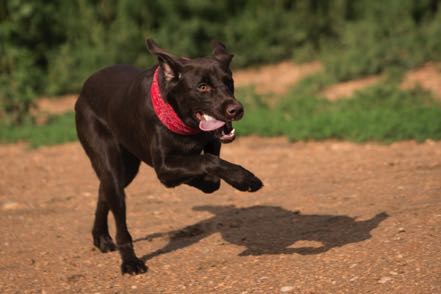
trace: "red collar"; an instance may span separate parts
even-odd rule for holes
[[[179,117],[174,110],[171,105],[166,102],[162,97],[158,81],[159,66],[154,73],[153,79],[150,90],[151,99],[154,111],[161,122],[171,131],[178,134],[183,135],[193,135],[199,133],[201,129],[192,128],[186,125]]]

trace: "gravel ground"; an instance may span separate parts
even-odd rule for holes
[[[117,253],[102,254],[93,248],[90,234],[98,183],[87,159],[78,143],[31,150],[20,144],[0,146],[0,293],[441,293],[441,142],[402,142],[389,145],[364,144],[360,145],[345,142],[289,143],[283,138],[265,139],[252,137],[242,138],[224,147],[223,157],[246,166],[264,180],[266,187],[254,194],[239,192],[224,184],[218,193],[206,195],[185,185],[171,190],[162,187],[151,169],[143,165],[138,176],[127,190],[129,228],[134,238],[136,253],[147,260],[148,273],[137,276],[122,276],[119,271],[119,257]]]

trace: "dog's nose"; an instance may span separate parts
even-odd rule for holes
[[[229,119],[233,119],[237,120],[241,118],[243,115],[244,111],[243,106],[239,103],[232,103],[226,106],[226,114]]]

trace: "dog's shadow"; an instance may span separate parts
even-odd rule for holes
[[[347,244],[363,241],[371,237],[371,231],[388,217],[387,213],[382,212],[367,220],[359,221],[352,217],[341,215],[312,215],[302,214],[297,211],[290,211],[274,206],[255,206],[244,208],[239,208],[231,206],[203,206],[193,207],[194,211],[208,211],[216,215],[210,218],[178,230],[168,232],[152,234],[134,241],[152,240],[156,238],[166,237],[169,241],[164,247],[154,252],[145,255],[141,258],[146,261],[158,255],[174,251],[189,246],[214,233],[220,233],[225,241],[238,245],[247,247],[239,256],[270,254],[291,254],[295,253],[305,255],[323,253],[333,248],[343,246]],[[298,241],[314,241],[311,246],[311,242],[300,242]],[[299,242],[301,246],[295,245]]]

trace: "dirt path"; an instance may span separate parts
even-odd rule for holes
[[[243,138],[226,147],[222,156],[248,167],[263,179],[266,186],[256,194],[240,193],[225,185],[217,193],[207,196],[189,187],[163,188],[150,168],[143,166],[140,173],[128,190],[128,219],[138,255],[148,259],[149,273],[134,277],[119,274],[119,257],[117,253],[102,254],[92,248],[90,232],[96,196],[97,181],[85,156],[77,143],[29,151],[22,145],[0,146],[0,293],[290,293],[441,293],[441,142],[420,144],[405,142],[386,146],[328,142],[288,144],[284,139]]]
[[[258,93],[271,94],[279,95],[286,93],[289,89],[291,87],[304,78],[317,73],[323,70],[323,67],[321,63],[317,61],[301,64],[296,64],[292,62],[287,61],[276,64],[267,65],[256,68],[244,69],[234,72],[235,87],[255,86]]]
[[[441,100],[441,63],[432,63],[430,62],[421,67],[408,72],[405,76],[403,81],[401,85],[402,88],[407,89],[412,88],[417,86],[421,87],[426,90],[432,92],[435,98]]]

